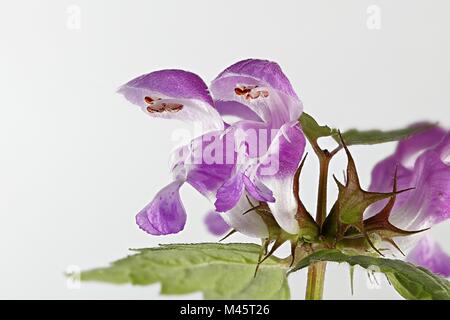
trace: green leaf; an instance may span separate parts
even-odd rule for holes
[[[135,254],[114,262],[108,267],[82,272],[81,281],[97,281],[120,284],[148,285],[161,282],[161,294],[184,294],[201,291],[206,299],[290,299],[290,294],[286,275],[287,267],[281,264],[281,260],[275,257],[268,258],[259,268],[255,278],[254,274],[261,246],[253,244],[242,244],[238,243],[228,244],[206,243],[202,244],[183,244],[161,245],[160,247],[144,249],[137,249]]]
[[[338,250],[332,249],[328,250],[320,250],[299,261],[290,272],[296,271],[308,266],[313,263],[321,261],[342,262],[349,263],[351,266],[358,265],[364,268],[374,268],[385,274],[398,293],[407,299],[425,299],[450,300],[450,282],[446,279],[432,273],[425,269],[400,260],[396,260],[380,258],[368,256],[353,256],[347,255]]]
[[[321,137],[325,137],[333,135],[337,135],[337,130],[331,128],[327,126],[322,126],[318,124],[314,118],[307,113],[303,112],[299,120],[303,131],[307,138],[311,141],[317,141],[317,139]]]
[[[387,131],[375,130],[363,130],[351,129],[342,133],[342,137],[347,145],[371,145],[402,140],[429,128],[433,127],[436,124],[425,123],[415,126],[411,126],[400,129]],[[319,125],[315,119],[307,113],[303,112],[299,120],[304,133],[310,142],[315,142],[318,138],[332,136],[340,144],[340,139],[338,133],[338,129],[323,125]]]
[[[417,126],[410,126],[402,129],[386,131],[374,130],[360,131],[356,129],[352,129],[347,131],[342,134],[344,140],[347,145],[370,145],[396,141],[402,140],[407,138],[424,130],[431,128],[434,125],[428,123]],[[340,141],[338,136],[334,135],[334,139],[339,143]]]

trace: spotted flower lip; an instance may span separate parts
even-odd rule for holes
[[[118,91],[130,102],[138,106],[151,117],[176,119],[195,124],[201,123],[201,134],[193,138],[191,142],[177,149],[181,156],[175,156],[171,164],[174,181],[160,191],[148,205],[138,213],[136,220],[141,229],[153,235],[175,234],[183,229],[186,221],[186,214],[179,195],[179,189],[186,182],[210,200],[232,228],[250,236],[266,236],[268,231],[264,221],[255,213],[242,214],[239,210],[248,207],[247,199],[272,203],[271,209],[276,220],[287,232],[298,232],[298,227],[295,215],[297,209],[284,195],[291,194],[292,178],[303,154],[306,139],[297,123],[303,109],[301,102],[278,64],[267,60],[247,59],[226,68],[212,83],[209,89],[200,77],[190,72],[181,70],[161,70],[142,75],[120,87]],[[190,161],[192,156],[212,149],[216,143],[213,161]],[[240,132],[246,134],[251,131],[267,133],[262,137],[258,133],[253,139],[241,141]],[[227,123],[226,116],[235,116],[238,120],[233,123]],[[233,142],[232,148],[225,144],[229,139]],[[256,146],[258,151],[255,155],[250,151]]]
[[[186,221],[186,213],[183,205],[180,199],[179,190],[181,186],[182,182],[178,181],[174,181],[161,190],[155,197],[153,201],[150,203],[137,214],[136,221],[140,228],[150,234],[155,235],[165,235],[179,232],[184,228]]]

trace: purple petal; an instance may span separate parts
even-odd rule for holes
[[[214,202],[216,192],[231,175],[233,169],[232,165],[214,164],[200,164],[196,165],[193,165],[187,176],[187,182],[203,195],[209,199]]]
[[[273,141],[267,155],[263,161],[264,165],[259,168],[258,174],[261,179],[273,193],[275,199],[275,203],[267,203],[279,225],[286,231],[293,234],[298,233],[299,229],[295,216],[297,212],[297,204],[292,191],[293,185],[293,178],[303,155],[306,142],[302,131],[296,123],[290,123],[283,126]]]
[[[395,152],[395,156],[402,165],[407,166],[406,161],[415,159],[411,159],[414,155],[418,156],[422,152],[437,145],[444,137],[446,135],[446,131],[439,127],[433,127],[414,135],[407,139],[400,141]],[[411,126],[416,127],[424,124],[418,123]],[[414,164],[414,161],[409,161],[412,165]]]
[[[413,170],[407,168],[400,163],[397,157],[392,156],[378,163],[374,168],[372,172],[372,180],[369,189],[370,191],[383,192],[391,192],[393,189],[394,175],[397,168],[397,184],[398,190],[403,190],[414,186],[414,174]],[[394,208],[394,213],[398,208],[402,208],[403,204],[407,202],[413,191],[408,191],[397,196]],[[366,212],[366,217],[369,217],[378,212],[387,204],[387,200],[377,202],[371,206],[369,208]]]
[[[273,197],[273,192],[256,177],[253,178],[253,181],[248,177],[244,175],[243,179],[247,191],[255,200],[265,202],[274,202],[275,200],[274,195]]]
[[[219,212],[223,212],[231,210],[237,203],[241,197],[245,189],[256,201],[275,202],[272,191],[260,181],[256,177],[254,182],[241,172],[238,172],[221,186],[218,190],[216,195],[217,199],[215,203],[216,210]]]
[[[228,117],[232,120],[230,121],[225,121],[229,124],[237,120],[246,119],[244,120],[256,121],[260,122],[263,120],[254,111],[250,109],[245,105],[241,103],[234,101],[227,101],[215,100],[215,106],[217,110],[221,115],[224,120]]]
[[[373,191],[382,192],[388,192],[392,191],[393,187],[394,175],[397,168],[397,182],[400,190],[402,189],[410,187],[412,182],[413,176],[413,170],[408,168],[404,166],[399,162],[398,158],[392,156],[378,163],[374,168],[372,172],[372,180],[370,185],[369,190]]]
[[[400,188],[408,187],[412,179],[413,172],[412,167],[414,164],[414,160],[410,166],[408,166],[408,162],[415,159],[411,159],[414,155],[418,156],[426,150],[438,144],[442,140],[445,135],[445,131],[442,128],[434,127],[399,142],[395,152],[393,155],[376,165],[372,173],[372,181],[369,190],[373,191],[386,192],[392,190],[395,168],[398,167],[398,181]],[[403,183],[404,187],[400,187]]]
[[[240,172],[238,172],[222,185],[218,190],[216,195],[217,199],[215,202],[215,207],[218,212],[223,212],[231,210],[237,203],[241,197],[243,193],[244,189],[243,174]]]
[[[213,102],[206,85],[200,77],[193,73],[182,70],[169,69],[167,70],[161,70],[142,75],[130,81],[118,89],[123,95],[134,104],[139,105],[144,105],[144,98],[146,93],[151,92],[155,92],[165,96],[177,99],[193,99],[200,100],[212,106]]]
[[[181,70],[160,70],[135,78],[119,88],[118,92],[124,95],[126,99],[132,103],[141,107],[145,113],[153,117],[173,119],[177,119],[188,122],[199,122],[202,126],[202,132],[206,132],[223,129],[223,122],[218,112],[213,108],[213,101],[203,80],[193,73]]]
[[[214,203],[219,198],[217,211],[228,211],[238,201],[243,190],[242,177],[237,177],[236,172],[244,173],[253,160],[247,157],[259,158],[260,153],[265,154],[272,138],[266,124],[259,122],[241,121],[232,125],[224,132],[211,133],[194,140],[191,144],[188,152],[184,147],[183,152],[188,155],[179,160],[174,162],[173,171],[185,171],[186,179],[190,184]],[[247,185],[254,188],[250,191],[256,198],[270,200],[271,198],[270,191],[254,178],[254,186]],[[226,188],[231,188],[236,192],[230,193]],[[216,192],[222,187],[217,197]]]
[[[285,123],[298,119],[302,113],[303,107],[301,102],[294,91],[289,81],[282,71],[278,64],[267,60],[249,59],[237,63],[224,70],[212,83],[210,89],[215,99],[223,101],[234,101],[246,106],[255,113],[265,122],[271,124],[272,127],[279,128]],[[235,115],[243,115],[237,105]],[[242,119],[251,120],[247,117]]]
[[[268,229],[262,218],[254,211],[249,212],[244,215],[243,213],[251,208],[250,203],[249,203],[245,194],[243,194],[240,199],[236,206],[229,211],[222,214],[223,218],[230,227],[241,233],[250,237],[260,238],[260,239],[268,237]],[[257,204],[255,200],[249,197],[250,201],[252,201],[253,205]]]
[[[184,229],[186,221],[186,213],[180,198],[179,191],[182,182],[178,181],[174,181],[159,191],[152,201],[136,215],[136,222],[141,229],[152,235],[164,235],[176,233]]]
[[[262,176],[279,178],[292,177],[295,173],[297,169],[304,152],[306,141],[302,131],[298,125],[298,122],[291,122],[282,126],[273,140],[266,155],[262,158],[262,164],[259,169],[258,174]]]
[[[244,120],[246,121],[239,121],[228,127],[226,131],[226,138],[233,141],[234,149],[241,157],[254,158],[258,158],[263,156],[267,153],[268,149],[278,130],[273,128],[269,124],[261,122],[250,121]]]
[[[230,226],[226,223],[220,214],[214,211],[210,211],[206,216],[204,221],[210,233],[214,235],[220,236],[224,234],[228,231],[230,230]]]
[[[416,189],[411,193],[409,201],[404,204],[402,212],[398,213],[396,219],[401,219],[409,221],[410,228],[426,228],[450,218],[450,164],[443,162],[440,155],[434,150],[429,150],[419,157],[414,168],[416,175],[415,181]],[[416,212],[412,210],[418,207],[420,208]]]
[[[425,268],[435,273],[445,277],[450,277],[450,256],[442,250],[439,244],[438,244],[428,236],[424,236],[417,245],[408,255],[406,259],[410,262],[414,264]]]
[[[192,141],[189,147],[189,152],[183,160],[182,166],[186,172],[186,181],[194,187],[198,191],[214,203],[216,200],[216,192],[222,185],[232,177],[235,171],[236,163],[236,155],[234,150],[234,146],[227,148],[226,137],[222,136],[222,131],[204,135]]]
[[[368,191],[384,192],[388,192],[392,191],[393,185],[393,179],[396,168],[397,170],[397,181],[399,190],[412,187],[416,187],[417,174],[414,168],[414,163],[419,155],[429,149],[437,145],[442,139],[445,134],[444,130],[438,127],[434,127],[414,135],[407,139],[400,141],[393,155],[378,163],[374,168],[372,172],[372,180]],[[397,198],[393,212],[401,212],[404,204],[408,202],[411,197],[415,197],[414,191],[400,194]],[[376,213],[384,206],[387,201],[380,201],[371,206],[366,212],[366,216],[370,216]],[[410,210],[416,211],[420,208],[410,208]],[[417,126],[421,124],[416,124],[412,126]]]
[[[447,164],[448,166],[450,163],[450,132],[445,135],[445,136],[441,141],[436,147],[435,150],[439,155],[443,163]]]

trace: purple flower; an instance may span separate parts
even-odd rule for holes
[[[392,188],[394,173],[397,167],[398,189],[414,188],[413,190],[399,194],[391,214],[391,223],[405,230],[418,230],[428,228],[449,218],[450,217],[450,133],[438,127],[434,127],[413,136],[399,143],[393,155],[377,164],[372,172],[372,180],[369,191],[389,192]],[[449,257],[427,238],[419,242],[418,246],[412,251],[408,257],[413,262],[430,268],[430,270],[445,274],[445,270],[438,261],[448,261]],[[365,215],[370,216],[377,212],[385,203],[378,203],[369,208]],[[413,243],[409,239],[401,241],[403,246],[409,246]],[[446,273],[450,272],[450,265],[448,265]]]
[[[292,180],[304,151],[305,139],[297,121],[302,112],[303,107],[287,78],[276,63],[263,60],[249,59],[237,63],[224,70],[213,82],[209,90],[204,82],[195,74],[180,70],[162,70],[143,75],[122,86],[119,91],[130,102],[141,107],[148,116],[182,120],[201,127],[200,133],[187,143],[176,150],[172,156],[171,169],[175,180],[159,192],[149,205],[138,213],[136,220],[140,228],[151,234],[159,235],[180,232],[184,227],[187,216],[178,193],[181,186],[186,181],[212,202],[228,224],[233,228],[246,234],[259,237],[267,235],[267,228],[261,217],[253,212],[242,215],[250,206],[247,199],[268,202],[276,220],[287,232],[298,233],[298,225],[295,217],[297,206],[292,191]],[[230,121],[231,116],[235,121]]]
[[[210,211],[205,217],[205,223],[207,227],[210,232],[211,233],[218,236],[223,235],[228,231],[230,230],[230,229],[229,225],[225,222],[222,216],[218,213],[214,211]]]

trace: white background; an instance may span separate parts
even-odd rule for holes
[[[183,187],[182,198],[189,214],[185,232],[165,237],[152,237],[139,230],[134,223],[134,216],[170,178],[167,166],[169,152],[172,148],[171,133],[181,124],[147,117],[114,92],[118,86],[140,74],[163,68],[181,68],[197,72],[208,83],[224,68],[238,60],[250,57],[271,59],[278,62],[291,80],[307,110],[323,123],[345,129],[352,127],[393,129],[421,120],[438,121],[449,128],[450,82],[450,36],[450,1],[387,1],[344,0],[284,1],[213,1],[209,0],[173,1],[55,1],[10,1],[1,2],[0,16],[0,298],[176,298],[159,295],[159,285],[141,287],[83,284],[79,290],[68,290],[63,273],[69,265],[76,265],[83,269],[106,265],[109,261],[125,256],[129,247],[155,246],[160,243],[214,241],[218,239],[207,233],[202,221],[205,213],[212,206],[189,186]],[[394,143],[372,147],[352,147],[365,186],[369,184],[371,166],[394,150]],[[324,297],[338,299],[351,298],[347,267],[330,264]],[[368,288],[365,272],[357,272],[355,299],[400,298],[384,281],[378,290]],[[315,158],[311,156],[302,183],[302,194],[308,206],[312,208],[315,196],[316,170]],[[381,30],[372,30],[367,27],[367,7],[377,5],[381,10]],[[291,277],[292,296],[297,300],[303,297],[306,276],[304,272]],[[449,223],[432,230],[443,246],[450,252]],[[80,29],[73,29],[67,9],[71,4],[81,8]],[[334,163],[333,170],[340,176],[345,163],[341,154]],[[247,241],[246,237],[236,236],[230,241]],[[201,298],[201,294],[193,294],[186,297]]]

